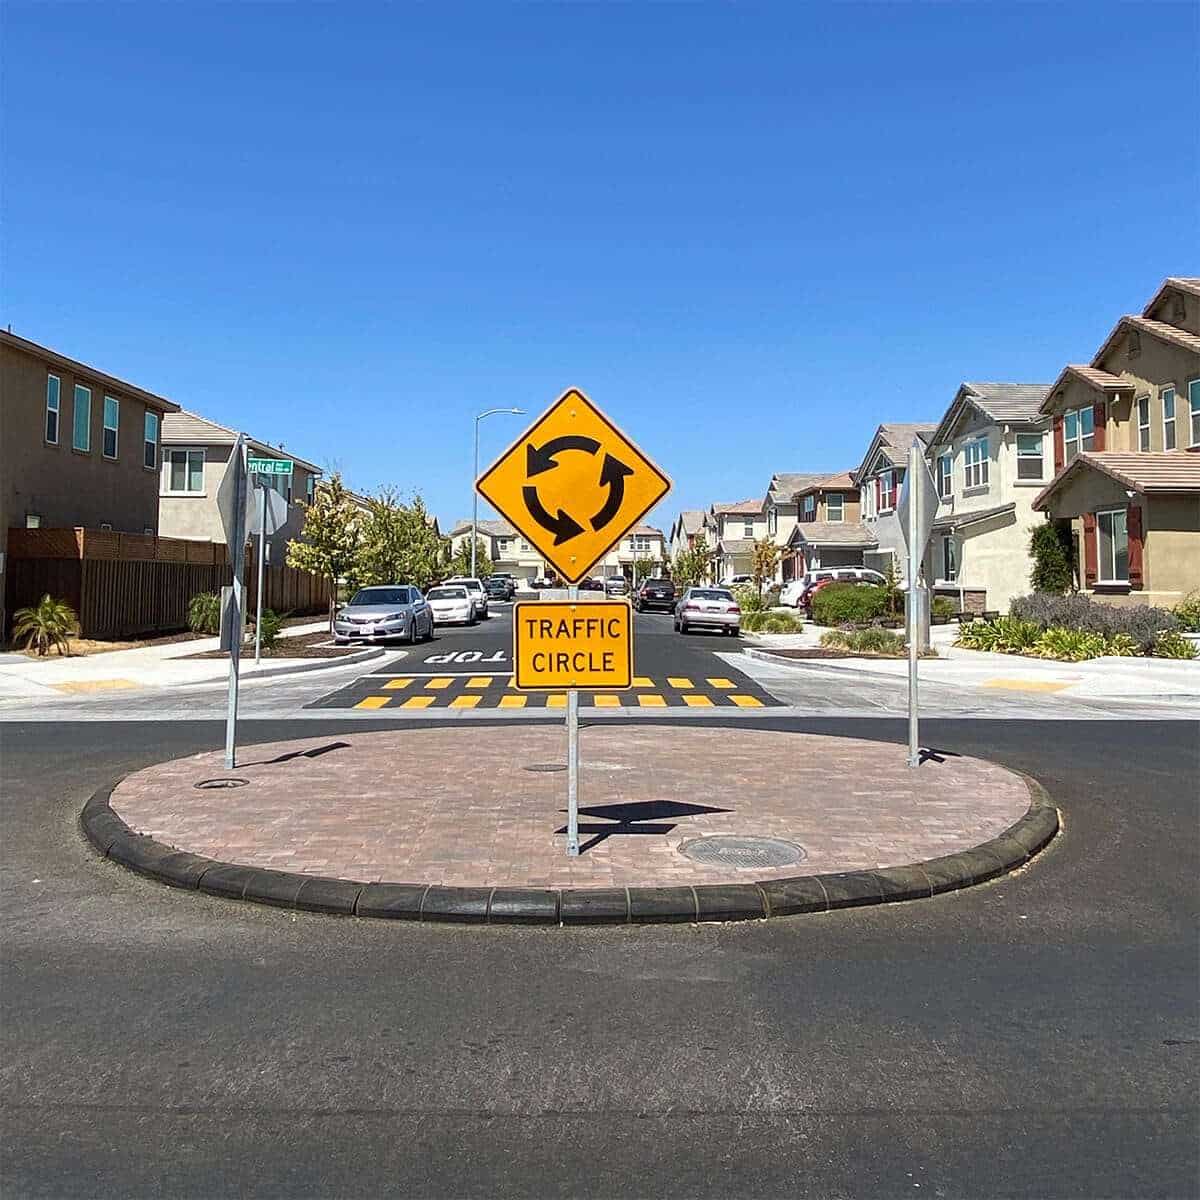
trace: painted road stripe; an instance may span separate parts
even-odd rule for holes
[[[1009,678],[997,678],[984,681],[979,686],[993,688],[1000,688],[1019,691],[1042,692],[1057,692],[1072,686],[1071,682]]]
[[[728,697],[732,702],[740,707],[763,707],[763,702],[755,697],[735,694]]]
[[[442,676],[426,680],[424,684],[427,688],[440,690],[449,687],[453,678]]]
[[[564,694],[551,694],[546,697],[546,707],[555,708],[565,707],[567,703],[567,696]]]
[[[403,701],[400,707],[408,709],[422,709],[427,708],[434,704],[436,697],[432,696],[413,696]]]
[[[682,698],[685,704],[691,707],[710,707],[714,706],[714,701],[708,696],[697,694],[685,694]]]
[[[389,680],[382,685],[384,689],[395,690],[406,688],[413,682],[412,677],[406,678],[398,678]]]
[[[471,688],[487,688],[492,682],[492,676],[474,676],[469,678],[465,686]]]
[[[453,708],[462,709],[473,708],[479,704],[483,697],[472,694],[459,696],[450,701],[449,707]]]
[[[679,689],[691,689],[695,686],[692,680],[686,677],[668,677],[667,683],[672,687]]]
[[[506,695],[500,698],[498,707],[502,708],[513,709],[525,708],[527,702],[527,697],[523,695],[511,696]]]
[[[596,695],[592,697],[592,705],[595,707],[619,707],[621,704],[621,697],[614,695]]]
[[[732,681],[726,678],[715,678],[711,677],[706,680],[710,686],[720,689],[726,689],[730,690],[735,688],[736,686]]]
[[[636,688],[648,688],[654,686],[652,679],[648,677],[638,676],[633,678],[632,682],[632,686]]]
[[[654,694],[644,695],[638,697],[640,707],[666,707],[666,700],[660,695]]]
[[[390,703],[391,697],[385,696],[368,696],[356,704],[354,707],[360,709],[378,709],[386,706]]]

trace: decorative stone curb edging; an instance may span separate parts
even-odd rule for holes
[[[332,914],[439,922],[560,925],[727,921],[757,919],[924,898],[985,882],[1024,865],[1053,839],[1060,827],[1058,812],[1038,782],[1022,775],[1030,791],[1030,808],[1004,833],[968,851],[901,867],[714,885],[545,890],[513,887],[451,887],[425,884],[367,883],[283,872],[221,862],[167,846],[131,830],[108,804],[115,783],[97,791],[82,810],[82,832],[101,854],[137,872],[171,886],[281,907]]]
[[[352,651],[347,655],[334,658],[306,659],[296,659],[288,663],[254,669],[246,670],[241,676],[242,682],[277,676],[289,675],[355,664],[373,660],[382,656],[389,651],[383,647],[365,647],[360,650]],[[225,682],[229,676],[227,668],[224,673],[189,682],[189,686],[198,686],[206,684]]]

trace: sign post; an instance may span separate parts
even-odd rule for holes
[[[579,389],[569,389],[476,481],[476,490],[502,514],[569,586],[567,600],[522,602],[514,606],[514,684],[519,689],[568,689],[566,714],[568,794],[567,855],[578,856],[579,754],[579,687],[615,689],[632,687],[632,622],[628,602],[580,601],[578,584],[614,544],[669,492],[672,483]],[[605,607],[622,611],[606,615]]]
[[[224,530],[233,573],[233,583],[228,612],[228,627],[222,633],[228,639],[230,656],[225,747],[225,767],[232,770],[236,764],[236,730],[241,640],[242,636],[246,529],[247,485],[245,436],[239,433],[217,494],[217,505]]]
[[[268,489],[264,484],[255,482],[255,490],[259,492],[260,511],[255,522],[259,539],[257,559],[257,592],[255,634],[255,665],[261,665],[261,637],[265,560],[265,540],[269,519],[273,517],[270,531],[274,532],[282,523],[275,511],[275,504],[271,505],[270,517],[268,510]],[[291,475],[294,468],[294,460],[270,459],[250,457],[247,463],[248,473],[256,475]],[[286,521],[286,506],[282,518]]]

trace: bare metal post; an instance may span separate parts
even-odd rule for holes
[[[917,472],[923,467],[918,446],[915,440],[909,451],[908,474],[909,494],[907,542],[908,554],[908,588],[906,598],[906,614],[908,649],[908,722],[909,730],[908,767],[913,768],[920,766],[918,698],[918,628],[921,618],[917,591],[922,553],[919,543],[919,531],[922,527],[922,516],[919,512],[922,490],[916,486]]]
[[[568,800],[567,855],[573,857],[579,856],[578,813],[579,733],[579,689],[571,688],[568,692],[567,717],[568,763]],[[568,588],[568,600],[573,604],[579,601],[579,586],[573,585]]]
[[[258,554],[257,603],[256,614],[255,651],[255,664],[260,666],[261,652],[261,642],[265,554],[265,532],[267,508],[267,488],[262,485],[261,490],[260,524]]]
[[[244,435],[239,435],[232,452],[234,459],[234,496],[232,528],[228,549],[232,565],[233,583],[229,618],[230,656],[225,750],[225,767],[232,770],[236,765],[236,730],[241,639],[243,631],[246,504],[247,490],[246,460]]]
[[[479,477],[479,424],[482,419],[498,413],[506,413],[512,415],[524,415],[524,410],[513,408],[492,408],[477,415],[474,419],[474,479],[477,483]],[[473,502],[471,536],[470,577],[477,578],[477,564],[478,490],[473,487]]]

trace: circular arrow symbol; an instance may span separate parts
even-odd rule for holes
[[[598,483],[610,490],[602,507],[590,520],[591,529],[597,533],[616,518],[624,499],[626,477],[633,474],[634,470],[606,451]],[[595,439],[586,436],[564,435],[550,440],[540,447],[526,443],[526,476],[531,479],[558,466],[555,455],[568,450],[579,450],[596,456],[602,447]],[[584,532],[584,527],[560,506],[553,515],[542,504],[535,485],[525,485],[523,489],[523,496],[528,510],[536,522],[554,535],[554,545],[559,545]]]

